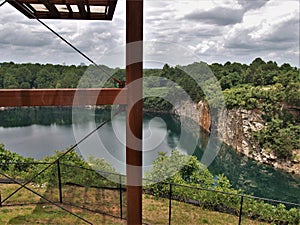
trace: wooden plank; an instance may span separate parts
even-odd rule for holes
[[[91,88],[87,89],[0,89],[0,107],[10,107],[33,106],[67,106],[102,105],[123,104],[127,104],[126,95],[126,89],[116,88],[106,88],[100,89]],[[77,97],[74,103],[74,99],[75,93]],[[119,95],[117,100],[115,99],[117,95]]]

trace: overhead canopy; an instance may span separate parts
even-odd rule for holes
[[[8,4],[9,3],[29,18],[34,19],[34,18],[43,19],[72,19],[95,20],[112,20],[115,9],[118,0],[7,0]]]

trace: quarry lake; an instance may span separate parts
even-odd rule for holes
[[[63,150],[72,145],[81,139],[85,135],[111,116],[111,111],[102,109],[79,109],[73,110],[69,108],[15,108],[0,111],[0,143],[4,144],[6,149],[18,153],[23,156],[40,159],[45,156],[54,154],[56,150]],[[253,194],[256,196],[300,203],[300,176],[295,176],[254,161],[238,153],[226,145],[214,140],[215,145],[220,147],[207,167],[215,175],[223,173],[228,177],[233,187],[237,189],[241,189],[248,194]],[[143,122],[144,138],[144,163],[146,171],[151,169],[151,164],[157,157],[159,152],[165,152],[169,153],[174,149],[179,149],[181,152],[195,155],[201,162],[207,157],[206,149],[211,137],[202,130],[196,134],[191,131],[182,129],[180,121],[171,115],[154,113],[145,113]],[[114,166],[117,171],[121,173],[125,173],[125,114],[121,113],[95,133],[75,150],[85,158],[91,155],[98,157],[103,157]],[[188,149],[189,143],[196,140],[197,144],[194,150]],[[184,132],[187,135],[182,142],[182,135]]]

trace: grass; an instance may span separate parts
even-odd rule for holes
[[[224,224],[229,225],[234,224],[234,225],[238,224],[238,217],[233,215],[217,212],[206,210],[198,206],[191,205],[176,201],[172,201],[172,211],[171,224],[176,225],[182,225],[187,224],[191,225],[212,224]],[[154,196],[144,195],[143,202],[143,217],[147,223],[152,224],[168,224],[168,217],[169,213],[168,209],[169,205],[169,199],[156,199]],[[242,220],[242,224],[253,225],[264,224],[268,224],[246,219]]]
[[[32,194],[28,191],[23,189],[10,200],[4,203],[2,208],[0,208],[0,224],[18,224],[22,225],[43,224],[55,224],[59,225],[78,224],[88,224],[83,221],[55,206],[49,204]],[[64,204],[62,206],[82,217],[94,224],[112,224],[116,225],[121,224],[126,224],[126,220],[121,220],[117,218],[120,214],[119,199],[119,192],[110,190],[102,190],[91,188],[87,188],[68,186],[64,186],[63,193],[64,202],[73,204],[78,206],[75,207]],[[210,224],[238,224],[238,217],[232,215],[206,210],[198,206],[191,205],[176,201],[172,201],[172,225],[182,225],[187,224],[191,225]],[[143,222],[149,224],[168,224],[168,211],[169,201],[166,199],[158,199],[149,195],[143,195]],[[35,190],[52,200],[57,201],[57,188],[47,188],[34,187]],[[2,201],[10,193],[18,187],[17,185],[0,184]],[[5,206],[5,204],[19,203],[28,203],[39,202],[39,205]],[[255,221],[244,219],[242,224],[252,225],[257,224],[266,224]],[[123,214],[126,218],[126,194],[123,192]],[[85,207],[90,210],[87,210],[79,207]],[[103,212],[109,214],[111,215],[102,214]]]
[[[151,88],[145,88],[144,91],[145,96],[156,96],[165,97],[168,93],[170,89],[171,88],[165,87],[155,87]]]

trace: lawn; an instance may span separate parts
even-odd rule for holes
[[[27,190],[23,189],[11,199],[3,204],[3,207],[0,208],[0,224],[18,224],[22,225],[41,224],[56,224],[60,225],[75,224],[89,224],[81,220],[57,207],[47,203],[39,197],[31,193]],[[82,217],[94,224],[126,224],[126,220],[121,220],[118,218],[120,214],[119,199],[119,192],[110,190],[101,190],[92,188],[72,187],[65,186],[63,190],[63,196],[64,202],[61,206]],[[191,225],[210,224],[238,224],[238,217],[233,215],[226,214],[207,210],[200,207],[176,201],[172,201],[172,224],[176,224],[180,225],[187,224]],[[143,222],[146,224],[168,224],[168,217],[169,213],[168,208],[170,202],[166,199],[158,199],[150,195],[143,195]],[[58,201],[57,194],[57,188],[45,188],[29,185],[31,188],[54,201]],[[10,193],[18,187],[17,185],[0,184],[2,201]],[[244,219],[241,224],[267,224],[246,219]],[[126,217],[126,209],[125,204],[127,195],[123,192],[123,216]],[[31,204],[16,206],[7,206],[7,204],[16,204],[29,203],[32,202],[38,202],[38,205]],[[76,205],[76,207],[68,205],[68,203]]]

